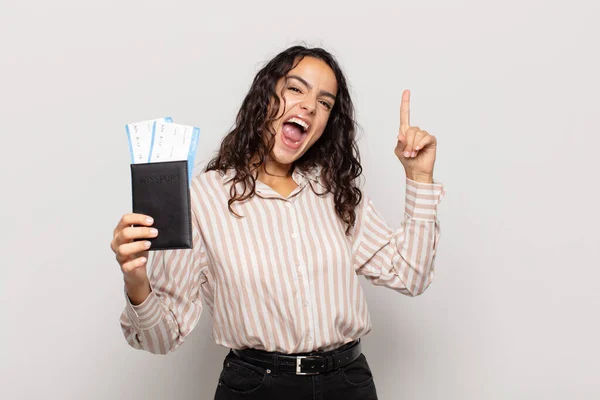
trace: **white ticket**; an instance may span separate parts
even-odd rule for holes
[[[127,124],[125,128],[128,136],[131,161],[132,164],[143,163],[149,162],[151,145],[152,145],[153,129],[155,122],[168,123],[172,122],[171,116],[162,118],[138,122],[136,123]]]
[[[199,135],[199,128],[192,126],[177,124],[166,121],[155,121],[153,125],[149,162],[158,162],[188,160],[188,174],[191,181],[196,151]]]

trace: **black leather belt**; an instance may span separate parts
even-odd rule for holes
[[[313,375],[330,371],[346,366],[356,360],[362,353],[360,340],[345,344],[338,349],[326,352],[321,352],[307,353],[304,355],[291,355],[275,352],[268,352],[254,349],[232,350],[233,353],[243,360],[251,364],[277,371],[291,372],[300,375]]]

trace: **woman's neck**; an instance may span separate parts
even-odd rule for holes
[[[287,165],[271,162],[267,162],[260,167],[258,173],[258,180],[265,184],[285,198],[287,198],[294,190],[298,185],[292,177],[292,165]]]
[[[267,157],[264,164],[260,166],[258,173],[258,177],[261,181],[277,179],[287,178],[291,177],[292,168],[292,164],[285,164],[279,163]]]

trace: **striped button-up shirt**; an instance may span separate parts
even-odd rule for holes
[[[143,303],[133,306],[125,292],[125,306],[120,319],[121,328],[129,345],[152,353],[167,354],[178,348],[196,325],[204,309],[211,313],[213,337],[217,344],[230,348],[249,348],[290,353],[330,350],[367,334],[371,329],[370,317],[359,279],[362,275],[372,284],[389,288],[407,296],[418,296],[429,286],[434,276],[434,262],[440,234],[438,206],[445,193],[443,185],[435,181],[431,185],[406,179],[404,218],[399,229],[391,229],[381,217],[369,196],[363,192],[363,199],[356,209],[356,224],[348,237],[345,233],[346,225],[335,215],[333,195],[317,196],[323,191],[318,170],[307,172],[294,171],[292,177],[298,186],[286,199],[261,181],[256,181],[256,195],[243,202],[234,202],[232,208],[243,218],[238,218],[227,209],[233,170],[226,173],[211,171],[198,174],[192,179],[190,191],[193,226],[193,250],[151,250],[147,267],[152,292]]]

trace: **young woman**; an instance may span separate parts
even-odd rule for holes
[[[377,399],[375,383],[359,340],[371,330],[369,314],[358,276],[411,297],[421,294],[433,280],[435,255],[440,234],[437,212],[445,188],[433,179],[437,138],[409,122],[409,91],[403,92],[400,110],[400,125],[395,152],[406,172],[406,212],[401,228],[392,231],[356,184],[362,172],[355,137],[354,109],[344,74],[333,56],[323,49],[294,46],[277,55],[258,72],[238,113],[234,129],[226,135],[215,158],[192,180],[193,250],[156,251],[147,263],[149,242],[132,240],[160,235],[153,229],[151,216],[130,213],[123,215],[115,230],[111,245],[125,277],[125,306],[120,321],[126,340],[134,348],[165,355],[178,348],[196,325],[204,308],[212,315],[215,343],[231,349],[223,362],[215,399]]]

